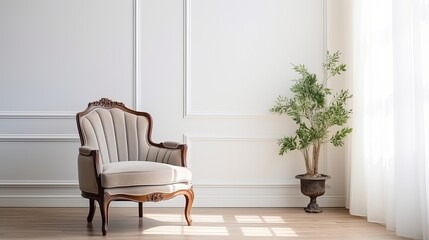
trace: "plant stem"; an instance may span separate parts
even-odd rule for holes
[[[319,160],[320,148],[321,144],[320,142],[316,142],[313,146],[313,159],[314,167],[313,165],[314,170],[313,168],[313,173],[314,175],[318,175],[318,166]]]
[[[303,154],[306,168],[307,174],[310,174],[311,169],[312,169],[310,165],[310,161],[309,157],[308,148],[304,148],[306,149],[302,149],[301,151]]]

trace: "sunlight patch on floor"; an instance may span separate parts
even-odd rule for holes
[[[224,223],[225,221],[224,217],[221,215],[192,215],[193,222],[196,223]]]
[[[265,223],[285,223],[284,219],[282,217],[278,216],[262,216],[262,220],[263,219]]]
[[[185,220],[184,215],[182,214],[145,214],[145,217],[150,218],[157,221],[166,222],[184,222]],[[225,221],[223,216],[221,215],[201,215],[191,214],[194,223],[224,223]]]
[[[298,236],[295,231],[294,231],[290,228],[279,228],[259,227],[242,227],[241,230],[243,234],[243,236],[254,237],[275,237],[273,236],[280,237],[296,237]]]
[[[285,223],[284,219],[282,217],[278,216],[260,216],[254,215],[256,216],[241,215],[243,216],[235,216],[237,223]]]
[[[272,228],[270,229],[274,232],[275,236],[282,237],[297,237],[298,235],[295,231],[290,228]]]
[[[144,234],[159,235],[190,235],[211,236],[226,236],[230,235],[226,227],[217,227],[195,226],[159,226],[157,227],[151,228],[143,231]]]
[[[250,236],[261,237],[263,236],[268,237],[273,236],[273,235],[269,229],[270,228],[262,227],[242,227],[241,230],[244,236]]]
[[[145,217],[153,219],[157,221],[166,222],[183,222],[184,218],[184,216],[179,214],[145,214]]]
[[[290,228],[274,227],[262,227],[267,224],[283,224],[278,226],[284,226],[285,221],[281,216],[269,215],[264,216],[254,215],[235,215],[234,218],[236,223],[242,225],[236,227],[241,230],[242,235],[248,237],[298,237],[297,233]],[[144,230],[143,233],[150,235],[189,235],[212,236],[229,236],[230,234],[228,227],[216,226],[163,226],[158,226]],[[181,223],[185,222],[183,214],[146,214],[145,216],[154,220],[167,223]],[[205,225],[204,223],[225,223],[225,217],[222,215],[208,215],[194,214],[192,217],[194,223],[199,223]]]
[[[259,216],[235,216],[236,222],[239,223],[263,223],[263,221],[261,217]]]

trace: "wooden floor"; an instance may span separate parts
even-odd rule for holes
[[[379,224],[369,223],[363,218],[349,215],[347,210],[342,208],[324,208],[324,212],[319,214],[307,214],[300,208],[196,208],[192,209],[193,226],[187,227],[182,213],[183,209],[177,208],[145,208],[143,218],[139,220],[137,208],[111,208],[110,213],[108,233],[104,238],[101,233],[101,221],[98,208],[92,224],[86,224],[87,208],[0,208],[0,239],[72,239],[76,240],[85,239],[144,239],[149,240],[156,239],[187,240],[200,239],[209,240],[214,239],[218,240],[261,239],[266,240],[279,239],[405,239],[396,236]]]

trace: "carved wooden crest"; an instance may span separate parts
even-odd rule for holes
[[[147,194],[147,199],[145,200],[153,202],[158,202],[162,200],[163,200],[163,194],[161,193],[153,193],[148,195]]]
[[[121,102],[119,102],[113,101],[107,98],[102,98],[98,101],[95,101],[88,104],[88,107],[94,106],[107,107],[125,107],[125,105]]]

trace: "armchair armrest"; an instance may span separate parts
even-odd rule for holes
[[[85,155],[86,156],[90,156],[92,151],[96,151],[99,150],[88,146],[81,146],[79,149],[79,154]]]
[[[99,156],[99,151],[96,149],[87,146],[83,146],[79,148],[78,163],[78,174],[79,186],[81,190],[85,192],[97,194],[100,185],[99,178],[100,173],[102,168]]]
[[[167,142],[156,143],[150,142],[151,146],[148,156],[148,160],[165,163],[177,166],[187,167],[186,157],[187,153],[187,145],[178,142],[166,141]]]
[[[176,149],[177,149],[179,145],[181,145],[180,143],[176,142],[167,141],[162,143],[161,143],[165,148]]]

